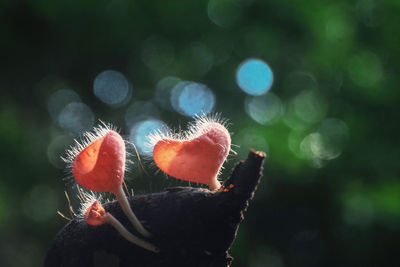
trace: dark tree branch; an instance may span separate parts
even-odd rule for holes
[[[235,238],[240,223],[243,219],[243,212],[248,208],[248,201],[253,195],[261,176],[262,166],[266,153],[251,150],[247,160],[237,163],[230,177],[225,183],[225,187],[234,186],[228,191],[211,192],[202,188],[180,187],[170,188],[163,192],[145,195],[134,196],[129,198],[131,206],[137,216],[154,236],[150,241],[160,249],[160,253],[153,253],[132,244],[120,236],[116,230],[108,225],[94,227],[89,225],[81,218],[76,218],[65,226],[58,234],[48,251],[45,261],[45,267],[69,266],[73,267],[122,266],[229,266],[232,260],[228,250]],[[114,201],[104,204],[105,209],[112,214],[130,231],[136,235],[140,236],[132,227],[122,212],[118,203]]]

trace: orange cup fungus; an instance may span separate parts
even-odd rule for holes
[[[86,207],[82,212],[84,213],[84,218],[87,223],[92,226],[98,226],[104,224],[109,224],[115,228],[125,239],[134,244],[138,246],[153,252],[159,252],[158,248],[157,248],[152,244],[135,236],[128,231],[116,218],[109,213],[105,211],[105,210],[99,201],[90,196],[86,198],[90,201],[87,203],[83,203],[83,206]]]
[[[136,229],[139,232],[144,236],[150,237],[151,235],[142,225],[133,212],[122,188],[122,183],[124,178],[126,155],[125,143],[121,136],[109,126],[105,125],[103,127],[95,128],[93,133],[85,133],[85,139],[81,144],[76,141],[76,146],[67,151],[68,157],[66,160],[71,166],[73,175],[77,183],[86,189],[101,192],[110,192],[114,193],[118,200],[123,211]]]
[[[85,220],[89,225],[96,226],[104,224],[104,216],[106,212],[102,205],[101,205],[99,201],[96,200],[89,206],[84,215]]]
[[[163,172],[175,178],[198,183],[207,184],[211,190],[217,190],[221,185],[217,177],[223,163],[226,159],[229,153],[231,145],[231,138],[229,133],[224,125],[215,120],[204,117],[200,117],[191,128],[188,135],[182,138],[165,136],[153,136],[152,138],[157,140],[153,150],[153,157],[156,164]]]
[[[110,129],[105,135],[97,139],[83,149],[75,158],[72,165],[72,171],[76,181],[78,184],[87,189],[100,192],[111,192],[115,193],[121,186],[124,177],[125,165],[125,154],[126,154],[124,141],[118,133]]]

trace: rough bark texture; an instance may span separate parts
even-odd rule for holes
[[[122,266],[229,266],[233,259],[227,252],[235,238],[240,223],[243,219],[243,212],[248,208],[248,200],[252,198],[261,176],[262,166],[265,154],[251,150],[247,160],[239,162],[235,166],[231,175],[224,185],[228,188],[231,184],[235,186],[228,191],[211,192],[205,189],[186,187],[176,187],[167,189],[163,192],[145,195],[131,196],[129,201],[134,212],[144,225],[154,235],[150,241],[160,249],[160,253],[153,253],[136,246],[121,237],[115,229],[108,225],[94,227],[89,225],[81,218],[76,218],[65,226],[57,235],[47,253],[44,267],[71,266],[77,267]],[[130,231],[135,235],[140,236],[132,227],[122,212],[118,203],[114,201],[103,205],[107,211],[113,215]]]

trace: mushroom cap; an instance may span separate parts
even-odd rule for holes
[[[217,176],[222,165],[229,153],[231,144],[231,139],[228,130],[221,124],[217,122],[210,122],[203,125],[192,138],[185,140],[180,140],[164,138],[160,140],[155,144],[153,152],[153,157],[156,164],[163,172],[175,178],[209,185],[212,188],[217,181]]]
[[[99,192],[115,192],[121,185],[124,177],[126,156],[125,145],[124,141],[118,133],[112,130],[109,130],[102,136],[95,140],[83,149],[74,159],[72,165],[72,172],[75,179],[78,184],[87,189]]]
[[[105,218],[104,216],[106,212],[102,205],[97,200],[93,202],[86,211],[86,212],[84,216],[85,220],[89,225],[96,226],[101,225],[105,223]]]

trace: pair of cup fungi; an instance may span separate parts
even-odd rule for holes
[[[217,118],[202,116],[196,118],[195,122],[191,124],[187,133],[178,135],[170,133],[157,132],[149,136],[149,142],[154,145],[153,158],[157,166],[165,173],[175,178],[198,183],[207,184],[212,191],[218,190],[221,186],[218,180],[218,174],[231,149],[231,137],[223,122]],[[126,150],[124,140],[111,126],[104,124],[94,129],[94,133],[85,133],[85,140],[82,144],[76,141],[76,146],[67,151],[67,161],[72,169],[72,173],[77,183],[85,189],[98,192],[110,192],[115,195],[123,211],[136,230],[145,238],[149,238],[153,235],[147,230],[143,226],[132,210],[122,187],[124,178],[126,158]],[[87,201],[83,206],[82,215],[88,224],[94,226],[105,224],[110,224],[127,240],[143,248],[153,252],[159,252],[158,248],[149,242],[132,234],[113,216],[104,209],[99,201],[93,197],[86,197]]]

